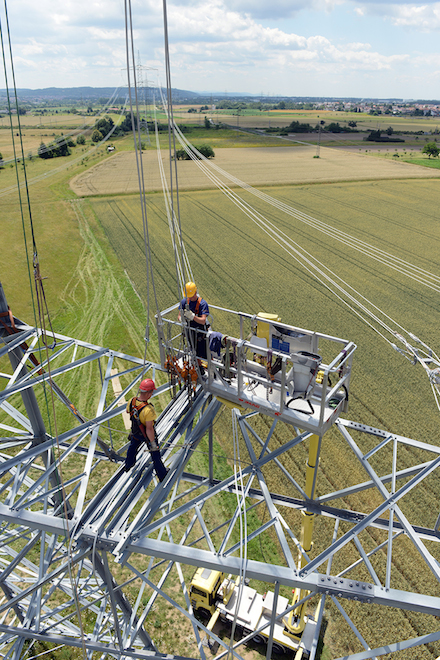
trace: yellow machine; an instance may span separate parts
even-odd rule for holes
[[[274,604],[274,593],[270,591],[262,595],[246,584],[240,584],[240,577],[234,579],[232,575],[227,576],[222,572],[205,568],[198,568],[191,582],[190,589],[190,598],[193,609],[206,617],[211,617],[206,627],[211,631],[218,618],[225,624],[231,624],[235,620],[237,629],[241,630],[245,636],[255,632],[252,639],[255,643],[267,643]],[[301,615],[303,622],[300,633],[295,636],[286,616],[277,620],[273,628],[272,648],[275,652],[296,651],[296,658],[308,655],[316,625],[314,618],[306,615],[305,611],[301,609]],[[281,615],[289,606],[288,598],[279,596],[276,603],[277,614]]]
[[[190,594],[191,604],[194,610],[198,610],[202,614],[206,616],[214,614],[216,607],[216,600],[218,591],[224,579],[224,573],[201,567],[197,569],[190,586]]]

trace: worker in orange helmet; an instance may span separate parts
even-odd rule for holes
[[[206,332],[210,326],[206,323],[209,312],[208,303],[198,295],[197,287],[194,282],[189,282],[185,285],[184,292],[186,297],[180,302],[178,320],[181,321],[182,313],[189,326],[189,340],[198,358],[207,359],[207,349]]]
[[[154,426],[157,415],[153,405],[149,400],[156,388],[153,380],[149,378],[144,380],[140,383],[138,395],[131,400],[127,405],[127,411],[130,416],[132,428],[129,436],[130,444],[127,451],[125,465],[125,471],[129,471],[134,466],[138,449],[143,442],[146,442],[152,459],[155,471],[159,480],[163,481],[168,471],[163,464],[159,449],[157,438]]]

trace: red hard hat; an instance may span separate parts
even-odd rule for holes
[[[152,391],[156,389],[154,381],[152,379],[148,378],[149,379],[145,379],[140,383],[139,388],[139,390],[143,392],[150,391]]]

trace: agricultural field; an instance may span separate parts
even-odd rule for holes
[[[213,304],[254,313],[261,311],[278,313],[284,321],[353,339],[359,346],[356,358],[360,388],[365,390],[365,404],[378,419],[363,422],[378,425],[382,406],[383,390],[396,393],[396,401],[407,399],[405,420],[395,413],[391,419],[403,425],[398,432],[405,435],[415,433],[416,427],[408,421],[419,417],[420,408],[410,405],[414,385],[406,387],[417,372],[393,351],[384,351],[381,340],[334,300],[330,293],[307,275],[274,243],[218,191],[193,191],[180,194],[180,208],[183,236],[195,276],[203,296]],[[436,181],[418,181],[408,180],[267,188],[266,192],[299,210],[330,225],[336,232],[344,231],[432,272],[439,268],[435,246],[440,239],[436,198],[440,183]],[[435,294],[380,266],[304,225],[253,198],[252,205],[320,262],[335,271],[344,280],[406,327],[409,315],[413,334],[426,337],[427,344],[436,342],[436,328],[430,323],[431,313],[436,307]],[[141,296],[145,297],[145,275],[139,266],[143,252],[143,243],[139,201],[131,196],[90,199],[88,203],[96,214],[112,246]],[[159,303],[164,309],[175,301],[174,261],[169,246],[169,230],[160,193],[148,195],[148,220],[153,252],[153,261]],[[396,384],[395,369],[402,369],[405,374]],[[423,376],[420,385],[427,395],[430,389]],[[250,196],[242,192],[240,196],[249,201]],[[429,395],[426,408],[432,407]],[[426,251],[427,240],[432,248]]]
[[[437,172],[390,159],[377,161],[356,152],[348,153],[328,148],[321,148],[319,158],[315,158],[316,148],[312,146],[297,145],[278,147],[256,147],[236,149],[230,148],[217,149],[214,161],[214,165],[252,185],[299,184],[304,182],[317,183],[357,180],[407,178],[429,178],[439,176]],[[114,155],[71,180],[71,188],[78,196],[101,195],[124,193],[135,193],[138,187],[138,175],[135,154],[127,152]],[[214,184],[205,175],[194,161],[178,161],[177,166],[179,186],[180,190],[213,188]],[[144,154],[143,161],[145,190],[150,191],[161,190],[161,180],[157,162],[157,152],[150,150]],[[169,174],[170,164],[168,151],[162,151],[161,158],[166,175]],[[223,181],[227,182],[226,178],[220,175]]]
[[[74,141],[79,134],[84,135],[89,144],[95,121],[100,117],[77,114],[69,114],[56,113],[45,115],[36,115],[28,114],[20,116],[19,123],[16,115],[12,117],[12,126],[14,134],[15,146],[17,157],[21,157],[20,127],[24,157],[28,159],[29,155],[36,156],[38,148],[41,142],[47,144],[62,136],[66,137],[71,136]],[[1,116],[0,121],[0,152],[5,162],[13,161],[14,153],[14,147],[11,135],[11,119],[7,116]],[[120,120],[120,115],[110,114],[115,124]]]
[[[332,294],[312,278],[216,191],[181,193],[180,200],[183,237],[201,294],[213,304],[254,313],[261,311],[277,313],[287,322],[352,339],[357,343],[349,418],[364,423],[428,442],[438,436],[437,412],[427,378],[388,346],[349,310],[341,307]],[[272,188],[270,194],[341,231],[345,231],[433,272],[438,272],[437,245],[440,239],[436,198],[439,185],[437,181],[385,181]],[[436,295],[327,238],[321,237],[301,223],[252,201],[253,205],[317,259],[395,319],[429,344],[436,347]],[[143,257],[141,222],[136,200],[126,197],[88,199],[110,242],[141,296],[145,296],[145,276],[139,266]],[[176,297],[172,254],[169,247],[169,232],[160,195],[151,195],[148,199],[150,232],[152,243],[155,284],[160,306],[167,307]],[[356,463],[334,432],[328,432],[324,444],[318,488],[318,494],[330,486],[341,489],[362,476]],[[431,479],[422,500],[406,503],[405,514],[423,524],[434,525],[438,512],[435,494],[440,486],[437,478]],[[411,615],[396,612],[392,615],[393,625],[401,630],[403,637],[428,629],[429,622],[416,622]],[[409,547],[404,547],[395,569],[404,584],[412,584],[415,557]],[[335,658],[346,650],[342,639],[338,642],[336,613],[332,612],[328,629]],[[292,456],[292,470],[303,479],[306,454]],[[353,498],[352,507],[357,510],[366,510],[373,505],[366,494]],[[224,452],[228,452],[227,428],[217,430],[217,438]],[[424,566],[417,567],[417,577],[429,584],[432,580]],[[418,649],[413,658],[432,658],[431,652]],[[377,644],[383,644],[384,631],[377,621]],[[321,523],[317,521],[316,551],[320,546]],[[228,334],[228,328],[219,326],[214,312],[214,329]],[[357,622],[361,630],[367,621],[359,612]],[[273,488],[279,488],[279,475],[273,474]],[[377,464],[378,472],[385,473],[390,467]],[[426,252],[427,240],[433,249]]]
[[[188,107],[198,107],[196,106],[174,106],[174,117],[177,122],[193,123],[197,125],[203,125],[205,115],[215,123],[222,122],[243,128],[251,127],[266,128],[288,126],[293,120],[302,123],[308,123],[314,128],[321,120],[326,123],[339,122],[341,126],[348,126],[348,122],[353,121],[357,122],[357,128],[361,131],[380,129],[384,131],[390,126],[396,131],[404,131],[434,133],[440,131],[440,117],[420,117],[385,115],[374,116],[364,113],[347,112],[324,110],[252,110],[223,110],[206,111],[194,113],[188,113]],[[159,116],[165,119],[165,114]]]
[[[336,241],[338,231],[345,232],[430,271],[438,274],[440,231],[438,205],[439,183],[437,171],[323,148],[320,159],[313,159],[314,147],[219,149],[214,162],[247,181],[265,185],[265,193],[333,227],[335,237],[328,237],[242,191],[239,195],[318,260],[407,329],[438,351],[438,301],[435,293]],[[348,418],[429,443],[438,443],[438,415],[427,376],[399,355],[326,288],[300,266],[221,193],[203,186],[188,167],[194,163],[178,162],[181,184],[180,207],[183,237],[199,291],[211,304],[252,313],[263,311],[279,314],[284,322],[353,340],[359,346],[355,356]],[[134,193],[135,158],[118,150],[116,158],[97,151],[95,160],[74,164],[31,186],[31,199],[37,242],[54,330],[141,356],[146,319],[146,267],[139,195]],[[33,320],[20,215],[15,195],[9,191],[2,200],[5,217],[1,235],[10,247],[10,262],[0,275],[13,312],[29,321]],[[177,301],[178,289],[163,199],[158,178],[151,180],[147,202],[155,290],[161,310]],[[350,602],[346,607],[365,636],[383,645],[393,628],[402,639],[431,631],[431,619],[394,610],[380,618],[377,610]],[[362,480],[360,468],[337,434],[331,431],[324,438],[318,483],[318,494]],[[438,514],[439,477],[433,474],[421,494],[402,505],[410,521],[433,527]],[[430,573],[407,543],[402,545],[393,570],[403,590],[419,581],[432,591],[437,590]],[[321,660],[337,657],[349,651],[346,626],[334,605],[325,611],[326,625]],[[177,628],[167,640],[164,629],[172,614],[169,610],[155,612],[154,637],[162,649],[187,655],[196,651],[187,628]],[[226,410],[215,429],[216,470],[219,474],[231,464],[231,416]],[[86,381],[66,383],[67,389],[78,396],[77,406],[86,410],[98,374],[91,371]],[[286,466],[301,484],[305,479],[306,446],[286,457]],[[440,653],[440,648],[435,644],[393,657],[399,660],[434,660]],[[277,549],[269,537],[267,547],[251,549],[260,560],[278,560]],[[353,510],[368,510],[374,505],[367,492],[356,495],[348,503]],[[315,553],[328,541],[322,519],[315,522]],[[266,473],[270,489],[280,492],[280,474],[276,471]],[[189,468],[204,467],[203,444]],[[284,443],[292,430],[279,428],[273,442]],[[213,329],[228,333],[220,315],[213,314]],[[112,464],[104,469],[95,486],[100,487],[114,468]],[[149,359],[158,360],[153,331]],[[391,464],[379,464],[374,467],[383,475],[391,470]],[[403,463],[413,459],[415,449],[398,457]],[[366,550],[382,536],[364,538]],[[265,657],[256,649],[251,649],[249,659]],[[123,443],[123,430],[118,425],[118,443]],[[213,527],[219,512],[210,511]],[[157,155],[147,149],[147,163]],[[150,300],[150,317],[157,311]],[[267,419],[257,423],[267,428]]]
[[[75,130],[80,129],[84,126],[91,127],[101,115],[93,115],[85,113],[65,113],[60,110],[59,112],[53,112],[45,114],[36,114],[28,113],[19,116],[19,120],[16,115],[12,115],[12,126],[14,130],[18,130],[20,124],[22,130],[31,129],[37,129],[46,130],[50,129],[57,130]],[[4,115],[0,117],[0,129],[5,129],[10,132],[11,121],[9,116]],[[119,120],[120,114],[113,113],[109,113],[115,123]]]

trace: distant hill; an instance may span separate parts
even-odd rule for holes
[[[108,100],[116,96],[115,102],[119,99],[124,99],[128,93],[127,89],[123,87],[118,88],[108,87],[85,87],[62,88],[52,87],[40,89],[17,88],[17,94],[19,101],[26,102],[48,102],[53,101],[62,102],[97,101]],[[185,100],[192,101],[199,98],[201,94],[185,90],[173,89],[172,91],[174,100]],[[6,99],[6,89],[0,89],[0,100]],[[153,94],[151,86],[148,90],[148,95]],[[10,90],[10,96],[14,91]]]
[[[65,88],[51,87],[38,89],[17,88],[19,102],[30,104],[53,103],[59,104],[98,103],[102,104],[110,101],[117,106],[125,101],[128,91],[126,87],[97,87],[84,86]],[[258,100],[267,103],[277,103],[281,101],[287,101],[298,103],[349,102],[389,103],[406,102],[402,99],[392,98],[379,98],[331,97],[327,96],[317,97],[304,97],[280,95],[274,96],[266,96],[248,93],[214,92],[196,92],[173,88],[172,93],[173,101],[179,103],[211,104],[226,99],[247,102]],[[440,101],[410,99],[409,103],[436,104]],[[151,100],[154,90],[157,94],[155,98],[159,98],[158,88],[148,87],[147,97]],[[7,94],[5,89],[0,89],[0,103],[5,106]],[[13,90],[10,90],[10,95],[13,95]]]

